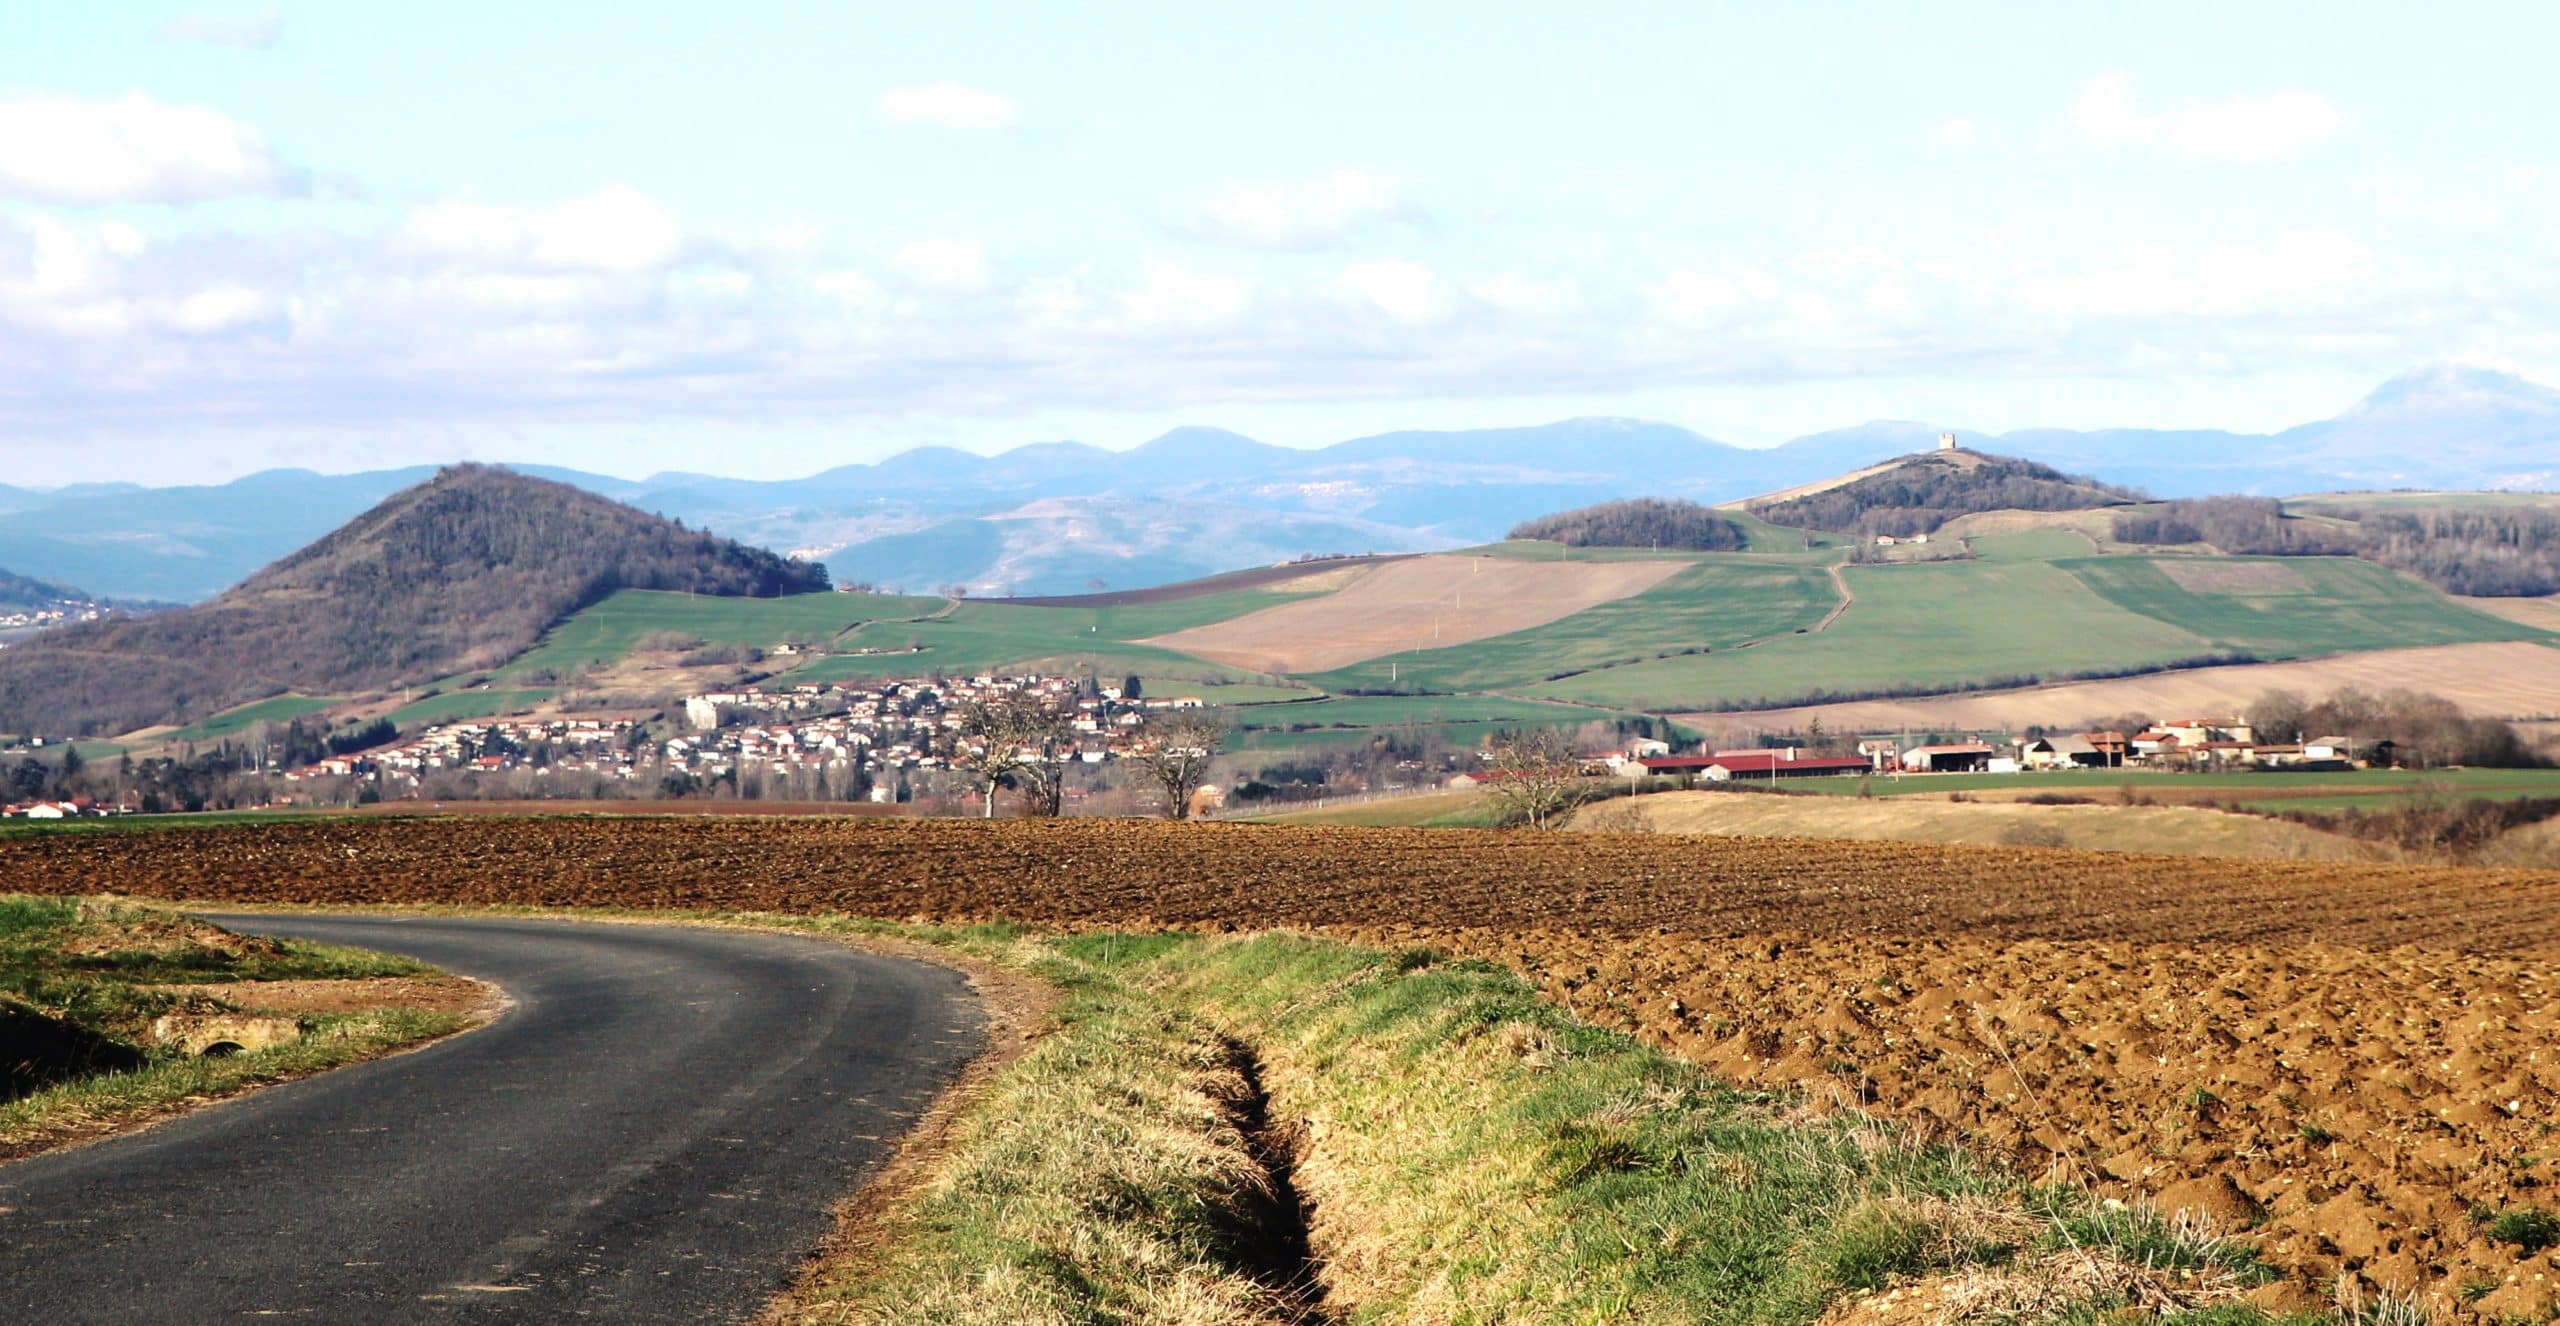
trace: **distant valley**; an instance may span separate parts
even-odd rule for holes
[[[1516,522],[1567,507],[1637,494],[1722,502],[1818,479],[1931,447],[1939,429],[1920,422],[1879,422],[1813,435],[1770,449],[1735,448],[1675,426],[1635,420],[1584,419],[1520,428],[1378,434],[1308,451],[1274,446],[1211,428],[1182,428],[1126,452],[1064,442],[1029,445],[992,458],[936,447],[780,482],[673,473],[634,481],[538,466],[515,467],[774,551],[826,561],[840,579],[922,594],[959,586],[974,596],[1075,594],[1151,586],[1312,553],[1433,552],[1497,540]],[[2028,429],[1995,436],[1958,432],[1966,447],[2040,462],[2169,498],[2221,493],[2292,495],[2334,490],[2560,488],[2560,391],[2490,370],[2437,366],[2393,378],[2339,417],[2265,435],[2209,431]],[[423,467],[347,475],[272,470],[220,486],[165,488],[91,483],[50,491],[0,486],[0,569],[115,599],[202,601],[433,473]]]

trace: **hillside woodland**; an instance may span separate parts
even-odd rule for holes
[[[114,618],[62,628],[0,653],[0,731],[93,735],[200,718],[241,703],[288,691],[325,695],[375,689],[495,665],[524,651],[554,622],[625,587],[730,596],[771,596],[828,589],[826,568],[724,540],[562,484],[481,466],[457,466],[392,497],[332,534],[269,567],[204,605],[156,616]]]
[[[2323,507],[2324,519],[2288,515],[2281,501],[2230,497],[2174,501],[2116,516],[2116,537],[2127,542],[2161,544],[2202,543],[2233,555],[2353,555],[2415,575],[2451,593],[2480,596],[2537,596],[2560,594],[2560,512],[2545,508],[2456,506],[2417,508],[2361,506]]]
[[[1525,521],[1510,529],[1509,539],[1557,542],[1569,547],[1620,547],[1723,551],[1741,550],[1748,546],[1748,536],[1738,525],[1700,504],[1688,501],[1644,498],[1606,502]]]
[[[1930,532],[1963,515],[1999,510],[2063,511],[2129,504],[2145,500],[2141,493],[2072,475],[2032,461],[1964,452],[1917,455],[1889,470],[1842,486],[1788,500],[1754,505],[1753,512],[1773,524],[1871,537],[1881,535],[1901,537]]]

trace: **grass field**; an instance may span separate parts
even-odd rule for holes
[[[939,599],[831,593],[765,598],[702,596],[663,591],[623,590],[569,618],[546,635],[535,647],[493,675],[508,680],[546,669],[562,676],[588,665],[608,665],[629,656],[643,636],[669,631],[711,643],[767,648],[786,641],[827,642],[861,622],[920,615],[937,609]]]
[[[1289,751],[1368,741],[1381,730],[1405,727],[1425,727],[1438,730],[1454,744],[1472,744],[1477,737],[1504,728],[1567,727],[1624,716],[1587,707],[1534,700],[1479,696],[1347,696],[1300,703],[1256,705],[1222,712],[1234,731],[1233,748],[1239,751]]]
[[[1602,802],[1578,812],[1571,826],[1580,830],[1848,840],[2027,845],[2093,850],[2277,859],[2359,860],[2373,856],[2363,843],[2306,826],[2194,806],[2101,804],[2052,806],[1986,801],[1968,804],[1914,797],[1842,799],[1715,791],[1674,791]]]
[[[1827,575],[1818,567],[1726,557],[1705,560],[1642,594],[1596,606],[1545,625],[1450,648],[1410,652],[1307,677],[1327,689],[1395,687],[1417,691],[1455,692],[1528,688],[1564,672],[1586,672],[1695,648],[1728,649],[1745,641],[1785,635],[1817,624],[1839,601]]]
[[[790,674],[797,681],[831,681],[920,675],[936,671],[962,674],[1016,669],[1035,663],[1072,659],[1079,668],[1050,667],[1052,671],[1089,670],[1114,678],[1127,673],[1197,681],[1266,682],[1270,679],[1166,649],[1131,642],[1312,596],[1277,587],[1240,590],[1162,602],[1088,607],[1031,606],[992,601],[965,601],[948,613],[917,621],[879,620],[844,635],[837,647],[896,651],[870,655],[840,654],[815,660]]]
[[[1978,535],[1971,538],[1970,543],[1976,555],[1986,561],[2047,561],[2091,555],[2093,548],[2089,539],[2069,529],[2050,528]]]
[[[1636,709],[1658,710],[1765,707],[1820,693],[1846,694],[1900,687],[1963,689],[2006,677],[2163,664],[2208,653],[2214,647],[2201,636],[2122,610],[2052,562],[1946,562],[1842,569],[1856,601],[1826,632],[1776,638],[1747,650],[1727,650],[1613,667],[1523,689],[1533,695]]]
[[[425,698],[393,710],[387,716],[404,732],[420,725],[460,721],[523,712],[552,699],[556,692],[547,688],[492,688],[453,691]]]
[[[2327,773],[2247,772],[2171,773],[2136,769],[2059,771],[2028,774],[1942,774],[1806,779],[1789,784],[1791,790],[1833,796],[1944,796],[1955,793],[1994,798],[2057,792],[2117,801],[2126,793],[2167,801],[2222,801],[2249,806],[2319,809],[2382,805],[2421,792],[2464,798],[2560,797],[2560,770],[2456,769],[2423,771],[2375,770]]]
[[[2135,557],[2088,557],[2056,563],[2109,602],[2171,628],[2190,631],[2218,647],[2268,658],[2303,657],[2378,648],[2544,638],[2544,632],[2467,607],[2420,583],[2370,563],[2346,558],[2159,559]]]
[[[283,695],[237,707],[193,724],[171,730],[154,739],[169,744],[209,742],[240,734],[262,723],[284,724],[296,718],[326,710],[340,700],[336,697],[315,697]]]

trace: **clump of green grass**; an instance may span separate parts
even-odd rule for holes
[[[2483,1214],[2479,1222],[2484,1233],[2495,1240],[2516,1245],[2530,1255],[2560,1244],[2560,1215],[2537,1207],[2525,1207]]]

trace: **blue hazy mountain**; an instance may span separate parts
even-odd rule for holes
[[[1800,437],[1775,448],[1738,448],[1674,425],[1635,419],[1583,418],[1525,427],[1381,433],[1310,450],[1275,446],[1223,429],[1185,426],[1120,453],[1072,441],[1037,442],[994,457],[934,446],[780,482],[672,472],[634,481],[544,466],[518,467],[751,543],[821,558],[845,578],[914,587],[966,584],[976,593],[1078,593],[1097,581],[1130,588],[1309,553],[1431,550],[1496,539],[1520,519],[1615,497],[1650,494],[1716,502],[1792,486],[1933,446],[1941,428],[1925,421],[1877,421]],[[1998,434],[1958,431],[1962,443],[2169,496],[2404,488],[2560,489],[2560,391],[2494,370],[2445,364],[2398,375],[2335,417],[2266,435],[2213,430],[2027,429]],[[55,491],[0,486],[0,567],[117,598],[191,601],[206,598],[432,472],[423,467],[345,476],[277,469],[222,485],[170,488],[92,483]]]

